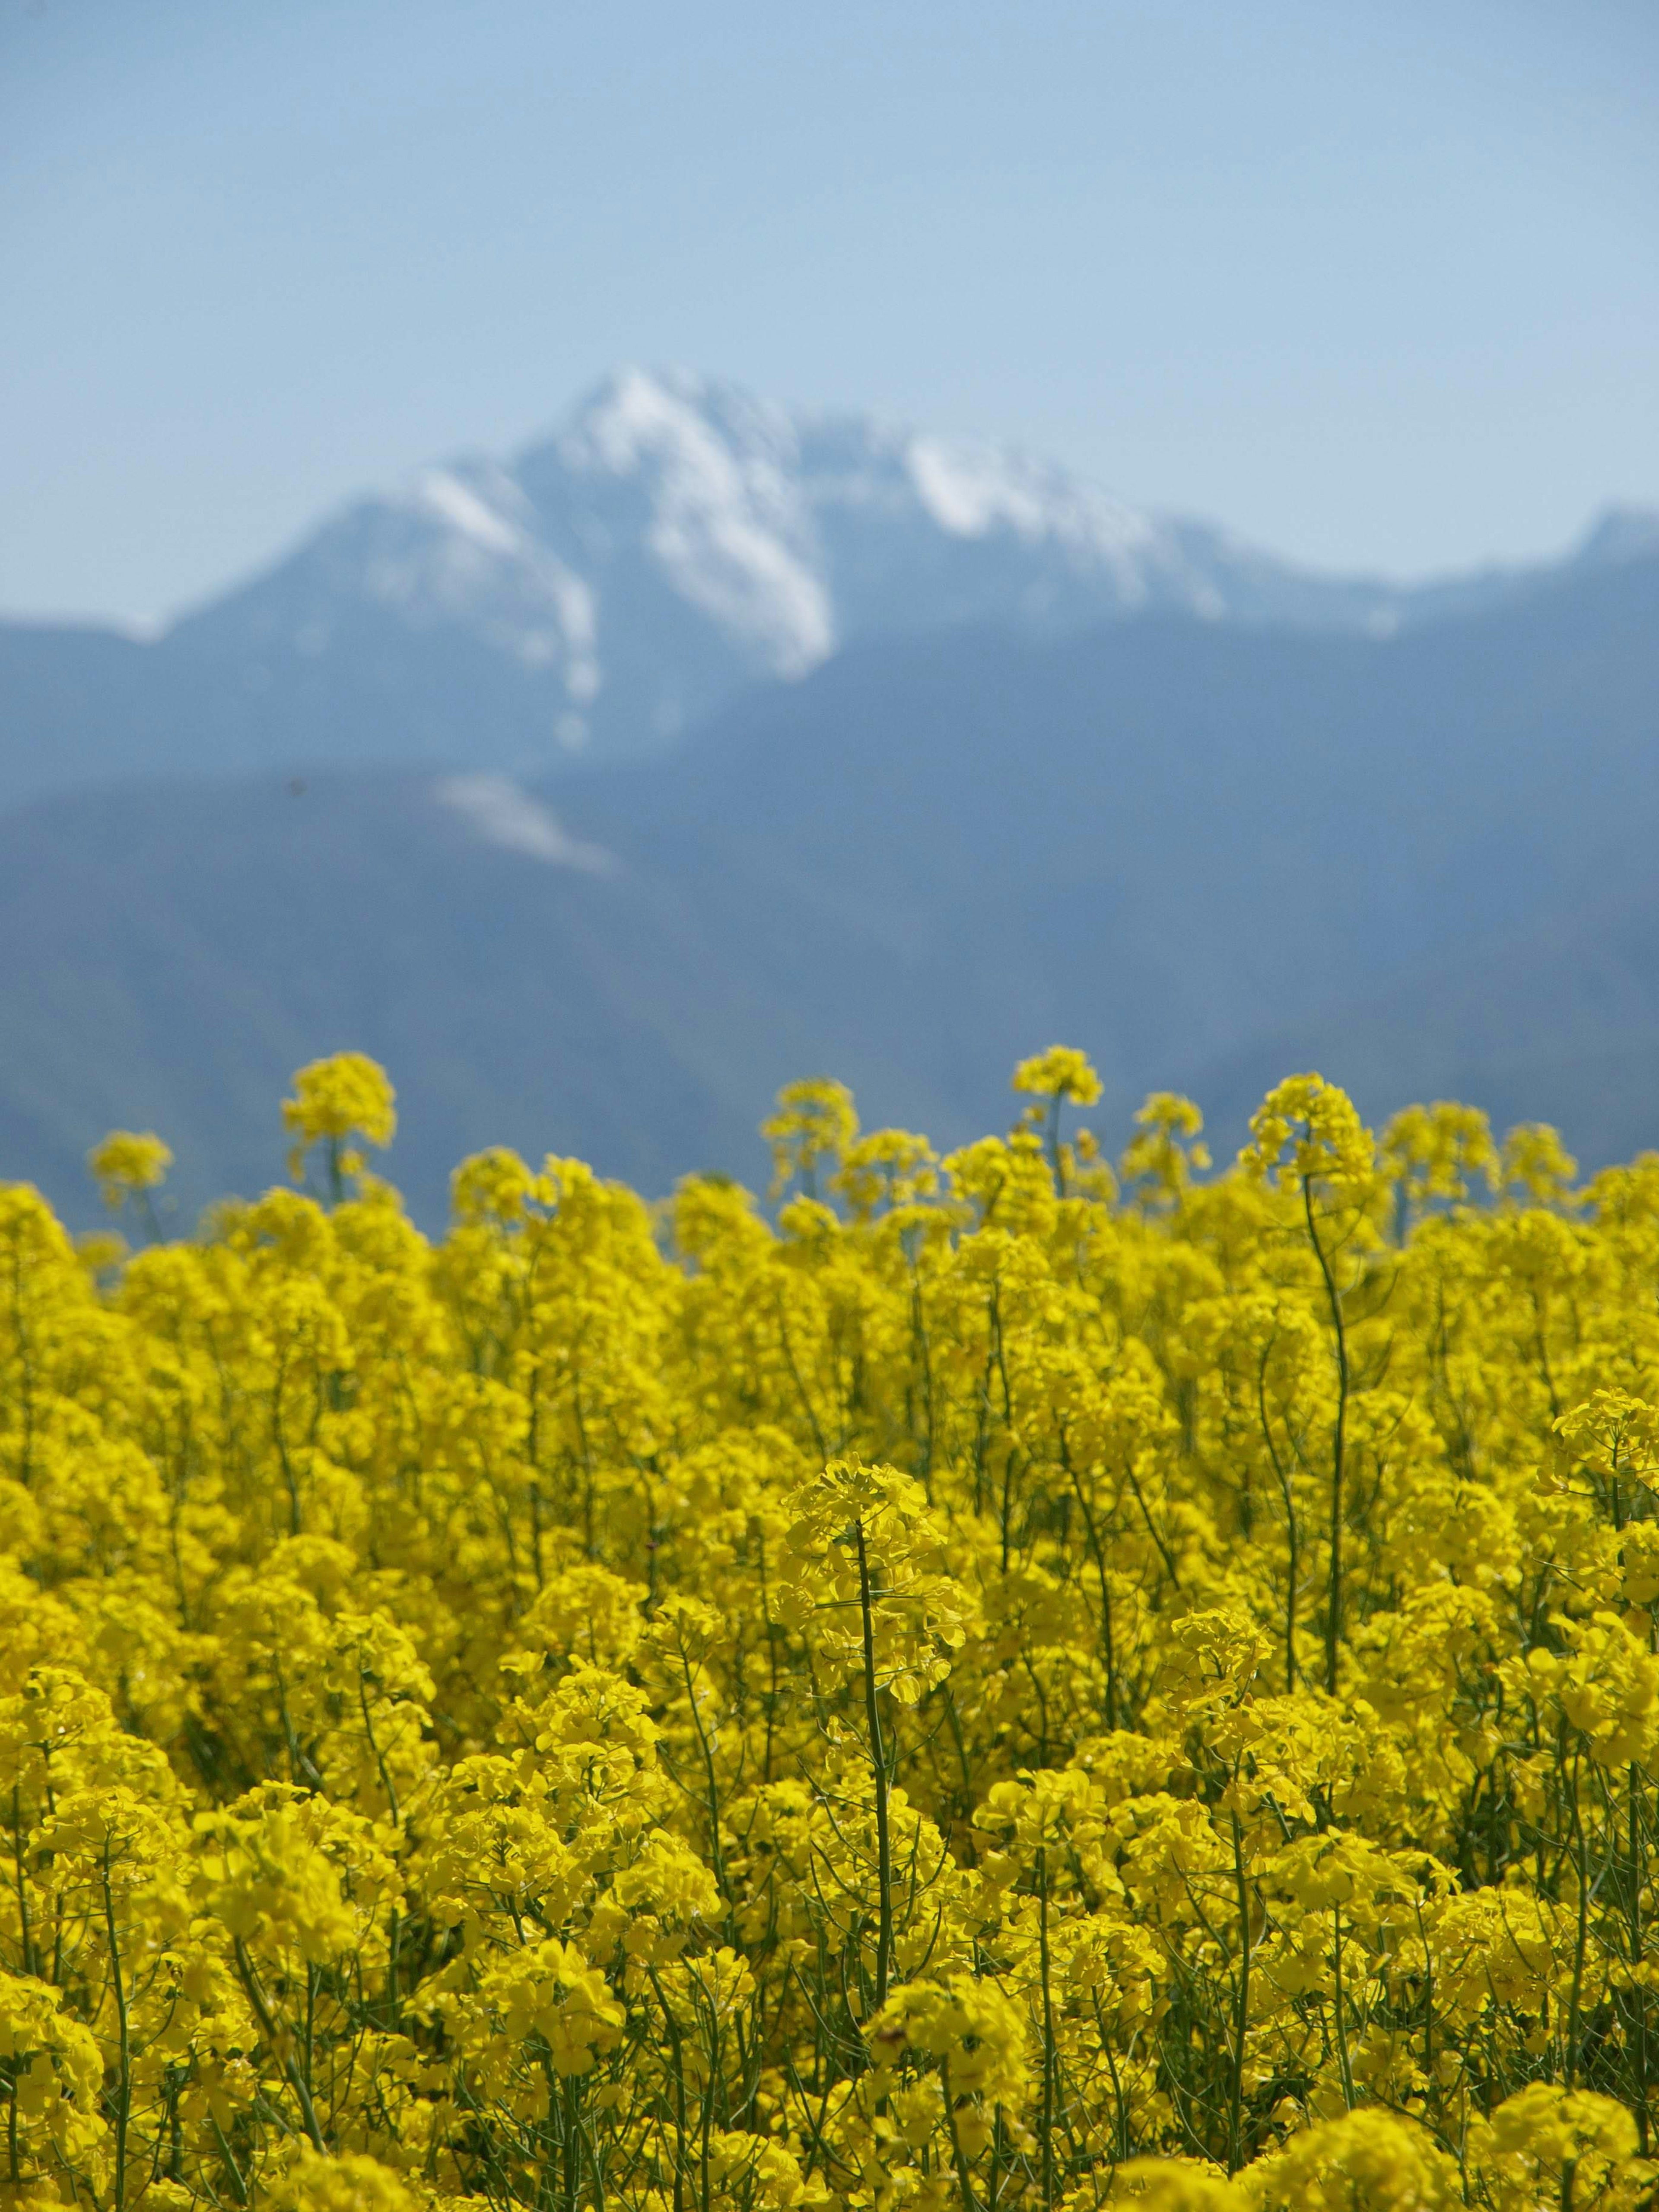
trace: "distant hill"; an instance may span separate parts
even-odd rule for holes
[[[1381,639],[1234,627],[1173,614],[1049,640],[978,628],[869,641],[741,700],[671,760],[593,770],[537,788],[501,775],[391,772],[134,787],[43,800],[0,820],[0,1173],[33,1176],[87,1218],[82,1152],[110,1124],[156,1127],[179,1152],[184,1206],[280,1172],[277,1097],[294,1065],[348,1045],[383,1057],[401,1088],[404,1122],[392,1164],[427,1219],[441,1216],[447,1169],[486,1142],[579,1152],[654,1191],[695,1166],[760,1175],[754,1127],[780,1081],[824,1070],[853,1082],[866,1115],[956,1141],[1005,1121],[1012,1060],[1059,1038],[1088,1048],[1109,1080],[1100,1124],[1114,1143],[1146,1088],[1183,1083],[1218,1113],[1228,1141],[1267,1079],[1318,1063],[1379,1115],[1411,1096],[1460,1093],[1509,1115],[1553,1113],[1589,1159],[1659,1141],[1659,938],[1645,856],[1659,828],[1659,558],[1580,569],[1527,599]]]
[[[1226,1127],[1237,1130],[1268,1083],[1290,1066],[1317,1066],[1382,1114],[1411,1100],[1455,1097],[1480,1103],[1500,1129],[1522,1121],[1547,1121],[1563,1128],[1580,1161],[1592,1167],[1659,1148],[1659,899],[1650,822],[1632,836],[1612,836],[1594,872],[1606,886],[1574,910],[1551,909],[1533,925],[1455,944],[1414,963],[1385,986],[1311,1012],[1198,1070],[1192,1079]]]
[[[1224,625],[1272,625],[1377,635],[1514,599],[1565,574],[1625,563],[1659,544],[1659,517],[1613,513],[1559,568],[1492,570],[1417,588],[1309,574],[1204,524],[1133,510],[1065,470],[1012,453],[848,416],[791,411],[716,381],[626,371],[609,379],[556,433],[504,463],[471,457],[436,465],[329,519],[268,570],[223,592],[147,643],[84,628],[0,623],[0,804],[136,775],[252,774],[297,767],[442,766],[537,776],[574,763],[664,755],[759,681],[799,679],[840,650],[878,637],[988,622],[1036,639],[1073,635],[1109,619],[1182,612]]]

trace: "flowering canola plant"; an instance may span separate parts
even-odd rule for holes
[[[1189,1101],[1149,1099],[1116,1180],[1076,1116],[1100,1091],[1085,1057],[1057,1048],[1018,1069],[1016,1127],[944,1158],[908,1132],[865,1132],[839,1085],[791,1085],[772,1121],[775,1213],[720,1177],[690,1178],[658,1209],[574,1161],[486,1152],[457,1170],[450,1233],[429,1243],[366,1162],[394,1128],[391,1085],[358,1054],[301,1070],[284,1112],[299,1187],[218,1208],[193,1241],[159,1236],[164,1146],[116,1132],[93,1170],[138,1241],[70,1239],[32,1188],[0,1185],[0,2203],[108,2211],[434,2212],[464,2200],[534,2212],[1024,2212],[1142,2203],[1152,2212],[1636,2212],[1659,2191],[1659,1157],[1578,1182],[1552,1132],[1523,1128],[1499,1147],[1466,1108],[1412,1109],[1375,1138],[1339,1090],[1301,1075],[1269,1094],[1236,1165],[1212,1174]]]

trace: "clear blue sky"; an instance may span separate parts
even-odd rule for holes
[[[1071,462],[1133,500],[1210,516],[1310,562],[1410,573],[1558,549],[1605,500],[1659,501],[1659,5],[1631,0],[0,0],[0,610],[155,617],[267,558],[333,503],[443,452],[508,448],[550,424],[607,367],[627,359],[708,368],[787,399],[872,407],[940,428],[999,435]]]

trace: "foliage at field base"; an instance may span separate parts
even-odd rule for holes
[[[1237,1166],[1211,1176],[1187,1101],[1151,1099],[1116,1182],[1075,1118],[1098,1091],[1082,1055],[1057,1048],[1018,1071],[1018,1125],[942,1161],[909,1133],[864,1134],[838,1085],[793,1085],[772,1122],[776,1218],[726,1182],[690,1180],[659,1211],[572,1161],[485,1153],[457,1171],[453,1232],[430,1246],[365,1162],[394,1123],[385,1078],[353,1054],[302,1071],[285,1111],[300,1188],[223,1208],[193,1243],[155,1235],[166,1146],[117,1132],[93,1166],[129,1233],[73,1246],[30,1188],[0,1186],[0,2191],[6,2206],[416,2212],[463,2198],[544,2211],[1146,2206],[1151,2212],[1635,2210],[1654,2198],[1659,1738],[1659,1158],[1603,1173],[1583,1190],[1550,1132],[1522,1128],[1497,1152],[1478,1114],[1413,1109],[1375,1141],[1341,1093],[1308,1075],[1271,1093]]]

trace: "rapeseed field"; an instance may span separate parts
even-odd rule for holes
[[[1099,1089],[1083,1055],[1057,1048],[1017,1071],[1018,1126],[940,1159],[918,1135],[863,1133],[838,1085],[792,1085],[767,1127],[778,1171],[772,1210],[723,1179],[691,1178],[659,1209],[574,1162],[485,1152],[457,1170],[453,1230],[431,1243],[366,1162],[394,1130],[390,1085],[356,1054],[301,1070],[286,1109],[297,1186],[221,1208],[192,1241],[156,1234],[164,1146],[118,1133],[93,1161],[124,1233],[73,1242],[32,1189],[0,1186],[0,2197],[99,2212],[432,2212],[453,2205],[614,2212],[1030,2212],[1138,2202],[1154,2212],[1633,2211],[1655,2197],[1659,1887],[1659,1156],[1578,1182],[1554,1135],[1437,1104],[1370,1134],[1340,1090],[1301,1075],[1267,1097],[1237,1164],[1212,1173],[1188,1102],[1152,1097],[1115,1176],[1078,1121]]]

